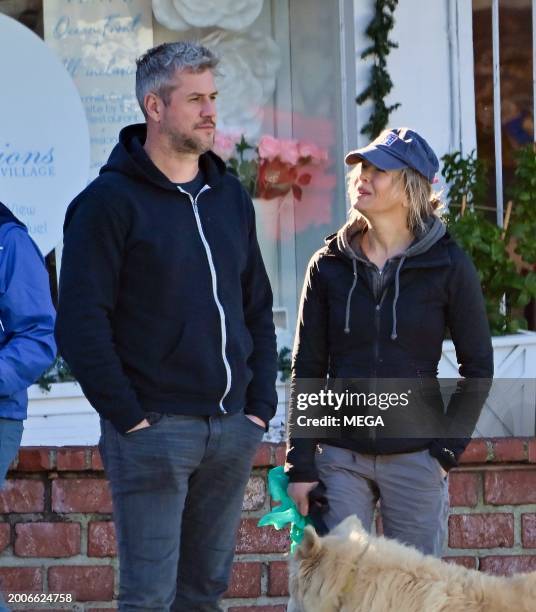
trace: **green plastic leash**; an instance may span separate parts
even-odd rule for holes
[[[280,505],[276,507],[271,511],[263,516],[258,522],[258,526],[273,526],[275,529],[280,530],[290,524],[290,552],[293,553],[302,540],[305,527],[312,524],[310,517],[304,517],[298,510],[295,503],[287,493],[287,489],[289,481],[288,477],[284,472],[284,468],[280,466],[270,470],[268,474],[268,485],[270,497],[276,502],[280,502]]]

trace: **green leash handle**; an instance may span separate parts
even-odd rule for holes
[[[284,468],[280,466],[270,470],[268,474],[268,484],[269,494],[272,499],[281,504],[263,516],[258,522],[258,526],[272,526],[278,530],[290,525],[290,552],[293,554],[296,548],[300,543],[303,537],[304,528],[308,525],[312,524],[310,519],[300,514],[294,502],[287,493],[287,489],[289,481],[288,477],[284,472]]]

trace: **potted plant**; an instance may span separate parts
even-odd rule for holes
[[[488,189],[485,166],[473,153],[465,158],[458,152],[443,157],[443,174],[449,185],[447,201],[448,211],[445,216],[449,232],[472,258],[481,280],[491,332],[494,352],[495,378],[512,379],[536,377],[536,333],[526,331],[527,322],[523,315],[523,307],[536,297],[536,273],[534,268],[536,243],[536,157],[532,147],[519,152],[515,186],[510,193],[511,199],[507,207],[503,228],[498,227],[490,215],[495,209],[484,204]],[[443,347],[443,354],[439,367],[439,375],[446,378],[459,376],[453,341],[445,340]],[[516,435],[535,435],[534,413],[510,415],[512,422],[516,421]],[[498,418],[492,429],[496,435],[505,435],[505,419]],[[493,395],[488,401],[493,403]]]

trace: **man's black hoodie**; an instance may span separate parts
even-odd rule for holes
[[[272,294],[257,242],[252,202],[236,178],[226,172],[224,162],[211,152],[201,155],[199,165],[206,184],[194,202],[154,166],[144,151],[145,125],[134,125],[121,130],[120,139],[98,177],[69,205],[64,226],[64,242],[56,332],[59,348],[95,409],[123,433],[143,420],[146,411],[207,416],[243,410],[267,422],[275,413],[276,344],[272,314]]]

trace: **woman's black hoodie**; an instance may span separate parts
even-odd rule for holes
[[[296,380],[303,379],[323,381],[327,375],[333,379],[415,379],[436,377],[446,328],[450,330],[458,359],[460,376],[469,379],[484,379],[480,385],[476,381],[478,401],[469,407],[478,414],[487,395],[493,374],[493,357],[489,327],[477,272],[469,258],[448,234],[438,217],[429,217],[426,229],[403,254],[388,261],[382,273],[363,255],[353,251],[349,245],[349,225],[326,239],[326,245],[313,256],[310,262],[302,294],[292,366],[293,385],[289,421],[294,418],[295,409]],[[391,438],[363,440],[342,437],[328,440],[331,444],[370,454],[386,454],[415,451],[428,448],[446,469],[455,466],[469,439],[411,439]],[[290,438],[286,468],[292,481],[315,481],[318,477],[314,462],[316,440],[309,438]],[[465,392],[465,398],[456,397],[457,407],[473,404]]]

